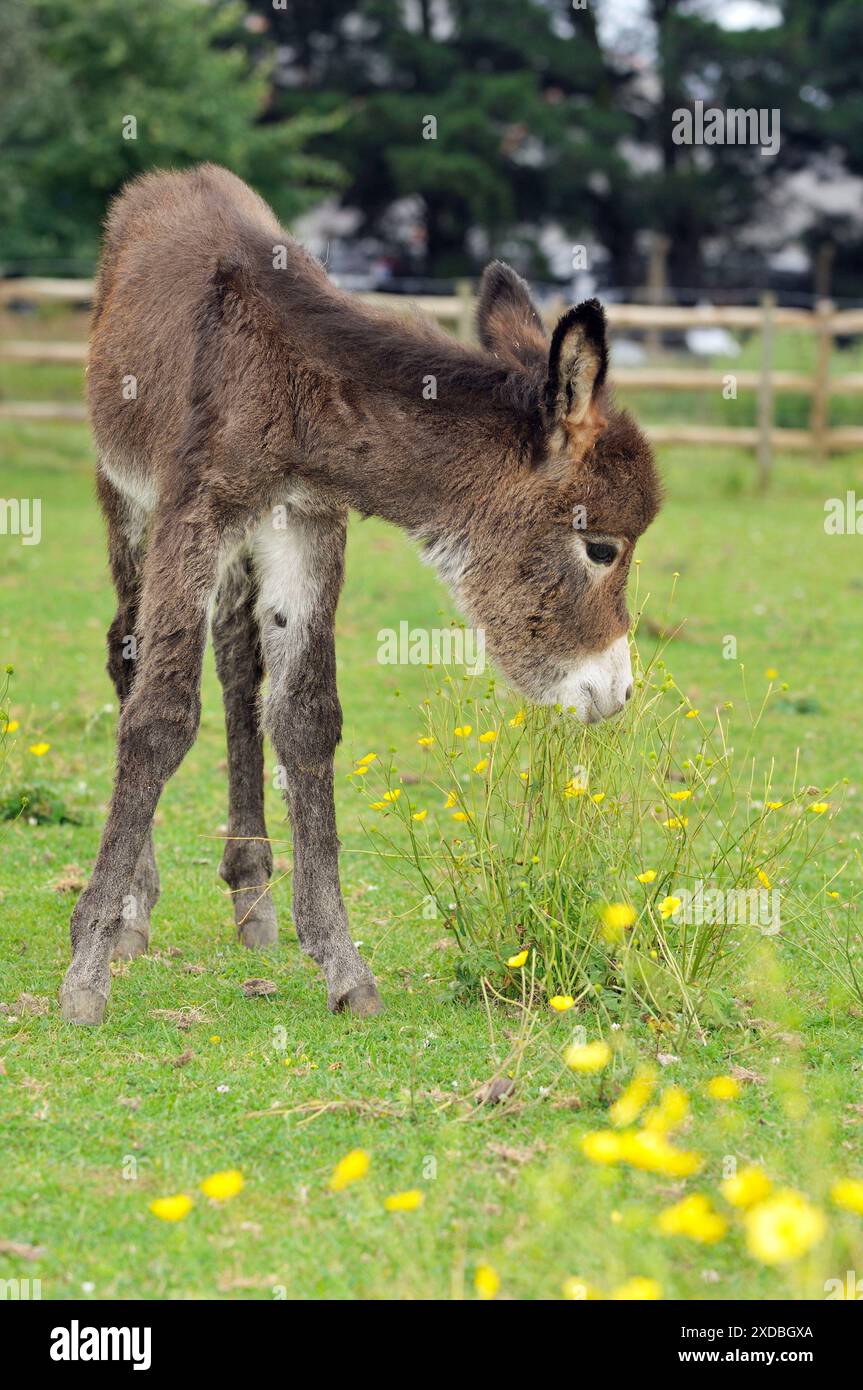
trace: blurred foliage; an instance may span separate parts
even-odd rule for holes
[[[277,123],[261,122],[270,90],[265,64],[253,62],[247,47],[242,6],[193,0],[149,0],[143,5],[119,5],[116,0],[0,0],[0,93],[0,259],[9,262],[60,258],[92,260],[106,203],[128,178],[155,166],[181,167],[207,158],[224,164],[255,183],[287,219],[338,184],[339,170],[330,158],[305,152],[309,135],[336,125],[343,118],[334,106],[326,123],[304,117]],[[136,138],[124,138],[124,122],[132,115],[137,123]]]
[[[345,201],[363,211],[363,230],[392,238],[389,216],[396,200],[421,194],[420,236],[404,250],[416,269],[432,275],[459,275],[496,253],[515,257],[530,274],[548,273],[537,239],[538,220],[558,220],[570,230],[594,228],[613,254],[641,215],[624,192],[629,170],[619,145],[633,125],[619,98],[627,77],[610,65],[599,44],[593,13],[541,0],[455,0],[443,6],[427,1],[410,7],[397,0],[331,0],[314,6],[291,4],[275,11],[267,0],[251,0],[285,54],[288,71],[275,101],[286,115],[302,110],[331,111],[348,95],[352,116],[327,144],[351,177]],[[423,138],[424,121],[431,116],[438,122],[434,139]]]
[[[8,260],[92,259],[105,202],[129,176],[143,169],[214,158],[253,182],[286,221],[333,190],[361,215],[357,234],[374,236],[400,272],[444,277],[474,272],[492,255],[502,254],[536,277],[550,274],[541,232],[553,223],[575,242],[598,243],[608,255],[605,279],[622,287],[643,283],[646,230],[668,237],[670,283],[697,288],[731,258],[750,264],[749,284],[765,283],[767,246],[793,237],[783,206],[799,209],[787,178],[805,168],[835,188],[849,174],[863,174],[863,97],[852,57],[863,48],[863,6],[859,0],[776,0],[782,24],[723,29],[720,0],[648,0],[629,31],[609,29],[604,0],[575,9],[571,0],[161,0],[133,6],[117,0],[0,0],[4,46],[0,56],[0,257]],[[781,111],[781,149],[771,158],[752,145],[675,145],[673,113],[698,99],[708,106]],[[803,235],[813,253],[834,246],[837,289],[853,295],[862,281],[860,218],[817,209]],[[137,140],[123,139],[123,117],[137,117]]]
[[[540,223],[555,221],[573,238],[595,239],[607,250],[611,283],[633,285],[643,277],[641,231],[651,230],[669,237],[669,278],[674,285],[700,285],[706,257],[720,248],[751,256],[757,282],[761,249],[750,233],[771,220],[770,199],[777,181],[830,148],[840,170],[859,168],[863,157],[863,98],[847,56],[863,44],[863,6],[856,0],[781,0],[783,25],[732,31],[721,27],[722,6],[712,0],[648,0],[638,28],[611,41],[598,23],[602,1],[578,9],[567,0],[324,0],[314,5],[248,0],[281,52],[275,107],[285,113],[334,109],[347,95],[352,116],[326,145],[351,177],[344,199],[363,213],[363,229],[395,244],[390,213],[396,200],[419,192],[423,206],[419,238],[407,254],[425,274],[445,275],[475,270],[480,260],[503,250],[531,274],[546,271],[539,245]],[[777,158],[748,145],[682,146],[672,141],[673,112],[699,99],[712,106],[781,109],[783,143]],[[812,229],[815,245],[846,232],[841,219],[826,218]],[[422,139],[422,121],[429,114],[438,118],[437,140]]]

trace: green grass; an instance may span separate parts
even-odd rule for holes
[[[638,1173],[589,1168],[575,1146],[583,1131],[605,1125],[604,1113],[639,1056],[678,1054],[662,1074],[692,1092],[694,1116],[682,1142],[703,1152],[704,1177],[684,1190],[715,1188],[727,1159],[763,1160],[778,1181],[798,1185],[823,1206],[832,1177],[863,1172],[860,1008],[800,952],[782,952],[739,980],[734,1028],[715,1027],[684,1048],[643,1022],[621,1036],[614,1070],[597,1079],[561,1071],[560,1053],[572,1034],[572,1017],[536,1015],[452,990],[458,954],[442,923],[421,916],[422,890],[376,854],[362,826],[366,805],[348,778],[354,758],[394,750],[401,772],[424,776],[416,741],[427,672],[378,666],[379,628],[446,623],[452,606],[402,535],[375,521],[353,524],[338,632],[344,740],[336,761],[344,887],[355,935],[376,971],[388,1012],[366,1024],[326,1014],[324,985],[295,945],[285,878],[275,890],[283,937],[272,959],[236,947],[229,904],[216,873],[225,814],[224,741],[219,692],[208,654],[201,736],[161,803],[155,835],[163,886],[149,955],[117,972],[104,1027],[93,1031],[64,1028],[53,1003],[68,957],[67,923],[74,896],[56,883],[92,866],[111,779],[115,698],[104,669],[104,632],[113,612],[85,429],[20,424],[2,430],[5,495],[42,497],[43,541],[33,548],[0,537],[0,663],[14,664],[10,713],[21,725],[9,739],[1,790],[41,779],[59,793],[81,823],[0,822],[1,999],[11,1004],[22,990],[52,1001],[48,1013],[0,1018],[0,1118],[7,1157],[0,1176],[0,1239],[44,1248],[33,1260],[0,1253],[0,1278],[41,1277],[44,1297],[258,1297],[472,1297],[475,1265],[490,1261],[512,1297],[557,1296],[563,1278],[578,1274],[607,1288],[633,1274],[656,1274],[668,1297],[823,1297],[823,1280],[862,1266],[861,1217],[836,1215],[820,1255],[776,1273],[748,1257],[736,1233],[710,1248],[657,1236],[652,1218],[685,1188]],[[739,667],[723,657],[723,637],[733,635],[753,688],[773,666],[789,687],[761,722],[758,753],[789,778],[799,751],[803,777],[819,788],[847,777],[844,808],[812,874],[840,874],[843,898],[859,886],[860,791],[863,769],[859,690],[861,575],[858,538],[824,536],[823,500],[863,486],[863,460],[851,458],[822,470],[780,458],[768,497],[756,496],[749,456],[705,452],[664,457],[667,506],[639,549],[647,615],[665,623],[673,573],[680,573],[672,618],[688,620],[667,655],[679,687],[702,708],[738,694]],[[239,1166],[246,1189],[220,1208],[200,1195],[185,1222],[168,1226],[147,1211],[154,1197],[195,1189],[209,1172]],[[737,1103],[721,1109],[704,1095],[705,1079],[736,1064],[757,1074]],[[327,1189],[334,1162],[359,1145],[372,1155],[370,1176],[342,1194]],[[471,1095],[497,1072],[515,1074],[515,1092],[505,1106],[476,1107]],[[381,1209],[384,1195],[414,1187],[427,1194],[422,1210],[395,1216]],[[269,790],[269,827],[287,871],[290,849],[281,803]],[[239,984],[253,974],[276,980],[275,996],[247,1000]],[[191,1007],[204,1016],[184,1032],[154,1011]],[[52,746],[41,760],[26,751],[38,739]],[[587,1011],[578,1017],[593,1036],[598,1021]]]

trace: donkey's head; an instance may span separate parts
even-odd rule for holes
[[[649,445],[629,414],[614,409],[605,385],[608,358],[604,312],[594,299],[564,313],[549,340],[523,281],[509,268],[496,262],[484,274],[478,309],[479,341],[509,372],[507,389],[528,406],[519,416],[529,427],[515,429],[519,440],[507,456],[512,460],[473,515],[454,579],[470,618],[485,630],[488,650],[509,678],[532,700],[574,708],[581,720],[592,723],[621,711],[632,690],[626,586],[635,543],[658,511],[660,491]]]

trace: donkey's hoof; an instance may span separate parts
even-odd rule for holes
[[[238,924],[238,936],[240,943],[249,949],[264,950],[274,947],[278,940],[278,925],[274,907],[269,899],[265,899]]]
[[[337,1000],[332,1009],[333,1012],[348,1012],[357,1017],[364,1017],[376,1015],[383,1011],[383,1005],[376,986],[371,982],[362,982],[349,990]]]
[[[106,996],[94,990],[77,986],[68,986],[64,985],[60,993],[60,1012],[64,1021],[85,1026],[95,1026],[101,1024],[107,1000]]]
[[[111,957],[112,960],[130,960],[147,952],[149,948],[149,932],[137,926],[124,926],[114,946]]]

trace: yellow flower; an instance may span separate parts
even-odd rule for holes
[[[384,801],[390,803],[397,801],[401,795],[401,788],[386,792],[384,796]]]
[[[673,916],[681,905],[682,899],[672,896],[667,896],[658,904],[659,912],[663,919],[667,919]]]
[[[458,811],[452,812],[452,818],[459,822],[466,822],[468,819],[468,814],[460,810]]]
[[[49,750],[51,746],[48,742],[41,741],[30,746],[29,751],[32,754],[38,757],[44,756]]]
[[[747,1208],[763,1201],[772,1191],[772,1182],[761,1168],[755,1165],[747,1165],[736,1176],[725,1179],[720,1185],[720,1193],[730,1205],[740,1208]]]
[[[835,890],[825,890],[827,896],[832,899],[837,899],[840,897],[840,893]]]
[[[586,790],[585,786],[578,782],[573,777],[565,786],[563,792],[564,796],[568,798],[583,796]]]
[[[582,1044],[571,1044],[564,1053],[564,1060],[571,1069],[583,1074],[591,1074],[599,1072],[607,1065],[611,1058],[611,1050],[608,1044],[600,1039],[590,1043]]]
[[[651,868],[636,876],[637,881],[643,884],[649,884],[655,881],[657,875],[656,871]]]
[[[680,1125],[686,1117],[689,1107],[688,1096],[682,1087],[673,1085],[663,1091],[658,1104],[645,1116],[644,1129],[652,1133],[664,1135]]]
[[[670,799],[676,801],[683,801],[691,797],[692,793],[690,789],[684,789],[670,794]]]
[[[7,734],[16,732],[20,725],[20,721],[14,719],[7,721],[4,725],[3,732]]]
[[[589,1132],[582,1137],[581,1144],[582,1153],[592,1162],[607,1165],[619,1162],[623,1155],[623,1148],[621,1136],[612,1130],[599,1130]]]
[[[572,996],[566,995],[557,995],[549,998],[549,1004],[552,1009],[558,1012],[564,1012],[574,1007],[575,1002]]]
[[[335,1167],[329,1183],[331,1190],[340,1191],[352,1183],[363,1178],[369,1170],[370,1160],[368,1153],[362,1149],[356,1149],[351,1151],[340,1160]]]
[[[497,732],[494,730],[488,730],[479,736],[478,742],[485,744],[494,742],[497,738]]]
[[[387,1211],[394,1212],[407,1212],[417,1210],[424,1203],[424,1195],[422,1191],[413,1189],[388,1196],[384,1201],[384,1206]]]
[[[435,739],[429,736],[422,736],[417,741],[418,745],[422,747],[430,747],[434,745]]]
[[[709,1080],[707,1084],[707,1094],[713,1099],[719,1101],[727,1101],[737,1099],[741,1092],[741,1085],[734,1077],[727,1075],[717,1075]]]
[[[495,1299],[500,1287],[500,1277],[492,1266],[484,1264],[477,1267],[474,1277],[474,1285],[479,1298],[486,1301]]]
[[[758,870],[757,875],[756,874],[758,880],[764,888],[769,890],[771,887],[771,882],[767,873],[763,870]]]
[[[490,761],[486,758],[480,760],[472,769],[474,773],[481,773],[485,771]]]
[[[454,735],[458,737],[466,737],[470,735],[472,731],[472,725],[466,723],[465,725],[456,727],[454,730]]]
[[[676,1149],[661,1132],[643,1129],[621,1135],[622,1150],[621,1155],[624,1161],[641,1170],[676,1177],[690,1176],[699,1170],[702,1165],[702,1159],[698,1153]]]
[[[212,1035],[209,1040],[211,1044],[216,1044],[216,1045],[221,1043],[221,1035]]]
[[[855,1179],[840,1179],[832,1185],[830,1194],[833,1202],[837,1205],[858,1214],[863,1214],[863,1180]]]
[[[628,903],[617,902],[606,904],[601,913],[603,927],[602,934],[606,941],[613,942],[621,940],[625,931],[633,925],[637,916],[635,909]]]
[[[201,1190],[208,1197],[217,1201],[224,1201],[238,1194],[244,1186],[243,1174],[238,1170],[226,1170],[210,1175],[200,1184]]]
[[[159,1198],[149,1204],[149,1209],[153,1215],[164,1221],[175,1222],[183,1220],[192,1208],[194,1204],[191,1198],[184,1194],[179,1194],[172,1196]]]
[[[747,1210],[744,1220],[747,1248],[755,1258],[766,1264],[782,1264],[798,1259],[823,1237],[826,1226],[824,1215],[802,1195],[790,1189],[784,1189]]]
[[[807,807],[808,811],[814,814],[823,814],[830,809],[830,802],[814,802]],[[35,751],[33,748],[31,751]]]
[[[426,808],[417,812],[412,813],[412,820],[419,822],[423,821],[427,816],[428,812]]]
[[[355,767],[366,767],[374,761],[376,757],[376,753],[372,752],[357,760],[356,759]]]
[[[562,1283],[562,1293],[564,1298],[570,1301],[594,1301],[602,1299],[602,1295],[600,1291],[586,1281],[576,1276],[571,1276]]]
[[[519,727],[524,721],[525,715],[523,710],[519,710],[508,722],[509,722],[510,727]]]
[[[378,811],[382,810],[387,808],[387,803],[382,800],[369,804],[371,809]]]
[[[777,669],[772,667],[768,667],[765,671],[765,677],[769,680],[774,680],[778,678],[779,673]]]
[[[685,829],[688,825],[688,817],[683,816],[679,817],[670,817],[663,822],[664,827],[668,829]]]
[[[528,958],[529,952],[527,948],[508,958],[506,962],[507,966],[514,969],[520,968],[524,965]]]
[[[766,802],[766,808],[770,810],[774,810],[781,809],[783,805],[782,801],[771,800]]]
[[[700,711],[698,708],[693,708],[686,713],[685,718],[690,719],[696,718]]]
[[[457,800],[455,792],[450,792],[444,805],[444,809],[448,809],[455,805],[456,805]]]
[[[617,1127],[629,1126],[633,1124],[649,1099],[655,1084],[655,1073],[652,1069],[640,1068],[614,1104],[610,1107],[609,1117],[613,1125]]]
[[[618,1301],[658,1301],[662,1299],[662,1293],[661,1286],[657,1280],[641,1276],[636,1276],[629,1279],[613,1290],[610,1295],[611,1299]]]
[[[591,795],[591,799],[595,804],[599,804],[603,800],[605,796],[605,792],[597,792]]]
[[[701,1243],[712,1243],[722,1238],[728,1227],[727,1219],[713,1209],[708,1198],[702,1194],[691,1194],[661,1213],[657,1222],[658,1228],[663,1235],[682,1235]]]

